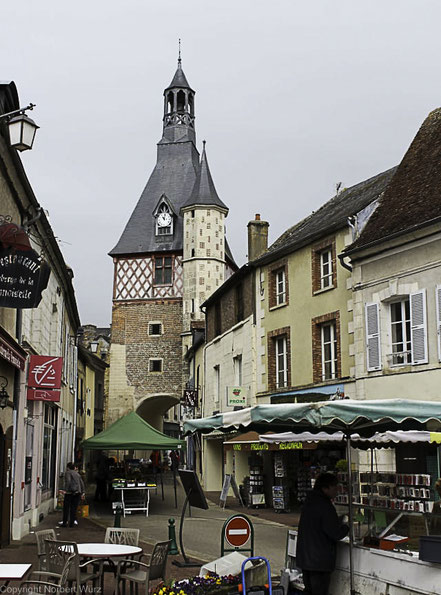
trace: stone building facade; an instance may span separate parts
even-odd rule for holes
[[[55,507],[60,478],[68,461],[73,459],[75,438],[77,353],[76,334],[80,323],[72,280],[73,272],[66,264],[47,216],[34,193],[16,149],[10,146],[7,127],[3,126],[0,133],[0,225],[10,223],[29,243],[40,259],[50,270],[49,278],[38,306],[25,308],[0,306],[0,380],[7,383],[8,403],[0,412],[0,548],[13,539],[20,539],[41,521]],[[49,401],[45,396],[29,393],[27,369],[31,355],[48,356],[52,358],[63,358],[60,393]],[[4,114],[18,109],[20,105],[15,82],[1,82],[0,87],[0,113]],[[5,245],[3,232],[1,246],[3,253],[20,249],[18,245]]]
[[[158,144],[157,163],[137,204],[117,244],[110,253],[115,266],[112,317],[107,425],[134,409],[150,423],[173,434],[178,432],[179,405],[183,389],[189,381],[189,369],[184,355],[191,346],[192,326],[203,318],[199,307],[236,267],[225,238],[225,219],[229,210],[218,196],[209,169],[205,149],[200,157],[196,147],[194,91],[188,83],[179,60],[177,70],[170,85],[164,92],[163,136]]]

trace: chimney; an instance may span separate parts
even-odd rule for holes
[[[248,228],[248,262],[249,262],[259,257],[268,247],[268,233],[269,223],[260,219],[260,214],[255,214],[255,220],[249,222],[247,226]]]

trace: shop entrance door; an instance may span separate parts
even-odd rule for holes
[[[11,493],[10,476],[10,469],[12,457],[12,428],[8,428],[6,435],[0,425],[0,547],[4,547],[10,544],[10,499]]]

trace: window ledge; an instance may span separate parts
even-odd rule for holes
[[[269,308],[269,311],[271,311],[279,309],[288,305],[290,303],[286,301],[284,302],[276,305]]]
[[[331,286],[317,290],[313,292],[313,295],[318,295],[334,289],[337,287],[333,285],[331,285]]]

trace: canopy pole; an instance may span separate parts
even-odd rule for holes
[[[348,465],[348,487],[349,531],[349,562],[350,584],[350,595],[356,595],[354,584],[353,552],[354,539],[353,532],[353,516],[352,493],[352,471],[351,448],[351,440],[350,433],[347,431],[346,436],[347,459]]]

